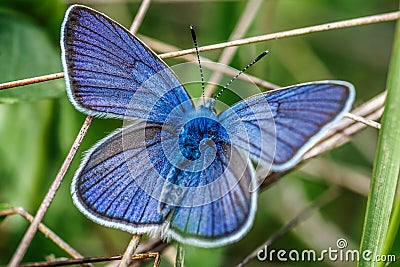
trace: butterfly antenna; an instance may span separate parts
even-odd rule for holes
[[[214,98],[216,100],[220,97],[223,91],[228,88],[230,84],[242,74],[249,68],[261,59],[270,52],[268,51],[270,50],[266,50],[259,55],[250,63],[245,67],[229,81],[218,93]]]
[[[190,29],[192,37],[194,44],[194,46],[196,50],[196,54],[199,66],[201,79],[202,87],[202,92],[203,104],[205,104],[205,87],[203,71],[201,64],[199,53],[198,49],[197,40],[194,28],[192,25],[190,25]]]

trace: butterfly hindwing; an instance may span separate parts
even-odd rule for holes
[[[217,151],[216,157],[211,164],[199,171],[191,171],[171,165],[164,154],[165,146],[173,145],[171,132],[166,131],[158,124],[141,121],[117,131],[102,140],[89,151],[75,175],[71,187],[74,203],[83,213],[96,222],[107,226],[121,229],[132,233],[159,232],[163,238],[174,238],[188,244],[210,247],[218,246],[233,242],[245,234],[249,229],[253,221],[255,210],[257,193],[249,191],[253,176],[253,168],[246,155],[234,148],[226,148]],[[172,189],[165,190],[167,182],[175,185]],[[178,196],[172,201],[169,196]],[[166,143],[160,143],[162,138]],[[179,194],[175,190],[181,190]]]
[[[139,122],[128,127],[121,129],[106,137],[88,151],[79,169],[75,175],[71,187],[74,203],[83,213],[96,222],[108,226],[114,227],[134,233],[142,233],[142,231],[157,230],[165,219],[156,211],[159,204],[157,199],[152,197],[152,193],[159,194],[162,188],[162,182],[157,184],[160,178],[158,173],[149,160],[147,153],[153,153],[157,156],[159,147],[148,147],[149,144],[158,144],[157,136],[162,128],[157,124],[150,124],[143,122]],[[147,136],[143,135],[146,124],[148,128]],[[159,164],[167,164],[165,161]]]
[[[126,116],[146,119],[150,121],[161,122],[165,120],[166,115],[173,109],[178,106],[183,109],[188,108],[193,108],[190,98],[176,76],[159,57],[137,38],[119,24],[106,16],[90,8],[78,5],[73,5],[68,9],[63,23],[61,40],[62,56],[68,96],[77,109],[89,115],[122,118]]]
[[[200,188],[196,188],[197,194],[190,194],[187,201],[187,204],[176,208],[172,213],[170,225],[173,237],[179,241],[205,247],[210,247],[219,246],[234,242],[248,232],[253,222],[256,206],[257,192],[251,192],[248,188],[252,188],[255,181],[253,178],[254,172],[251,162],[248,161],[248,157],[236,148],[232,148],[230,155],[222,153],[216,158],[211,167],[197,174],[199,181],[203,180],[218,173],[220,176],[216,181]],[[198,198],[210,198],[203,204],[199,205]],[[221,168],[223,172],[215,171],[216,168]]]

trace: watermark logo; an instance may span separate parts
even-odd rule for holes
[[[336,242],[336,247],[329,247],[319,252],[315,250],[311,249],[300,250],[294,249],[289,250],[283,249],[278,250],[272,249],[267,246],[258,251],[257,257],[259,261],[280,261],[284,262],[288,261],[297,262],[316,262],[329,261],[334,262],[338,261],[347,262],[357,262],[361,259],[366,261],[383,262],[393,262],[396,260],[396,256],[391,254],[387,255],[373,255],[372,251],[368,250],[360,252],[355,249],[348,249],[348,244],[347,240],[343,238],[339,238]]]
[[[136,184],[148,195],[161,202],[158,213],[168,215],[170,207],[199,207],[215,202],[235,190],[245,190],[254,193],[267,175],[273,163],[276,143],[274,116],[265,97],[255,98],[250,96],[262,93],[255,84],[247,82],[245,91],[238,81],[226,88],[221,83],[220,87],[234,95],[241,100],[241,108],[234,109],[215,98],[206,100],[201,97],[188,99],[182,85],[189,86],[203,83],[198,74],[198,65],[193,63],[177,64],[170,68],[180,77],[186,77],[186,80],[179,81],[169,68],[156,73],[141,83],[127,104],[123,130],[121,130],[124,166],[134,179]],[[243,193],[242,199],[248,203],[250,194]],[[196,73],[195,78],[187,73]],[[220,64],[213,63],[216,69]],[[251,157],[250,152],[256,156]],[[138,167],[138,161],[142,167]]]

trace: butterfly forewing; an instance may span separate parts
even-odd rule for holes
[[[152,121],[162,122],[164,118],[157,114],[164,114],[184,102],[191,104],[189,96],[176,77],[165,63],[152,51],[138,39],[123,27],[106,16],[92,9],[78,5],[73,5],[67,11],[62,30],[61,47],[62,46],[64,71],[67,82],[67,90],[69,98],[78,110],[90,115],[122,118],[126,116],[146,119],[150,117]],[[130,104],[135,100],[135,105]]]

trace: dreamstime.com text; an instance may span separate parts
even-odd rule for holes
[[[262,249],[258,251],[257,257],[259,261],[280,261],[284,262],[288,261],[297,262],[315,262],[330,261],[334,262],[338,261],[349,262],[357,262],[364,258],[365,261],[384,262],[393,262],[396,260],[396,256],[391,254],[387,255],[376,255],[374,256],[370,250],[366,250],[360,253],[357,249],[347,249],[348,244],[346,239],[341,238],[336,241],[336,248],[330,247],[319,252],[311,249],[301,250],[291,249],[293,250],[289,250],[279,249],[281,250],[272,249],[266,246]]]

